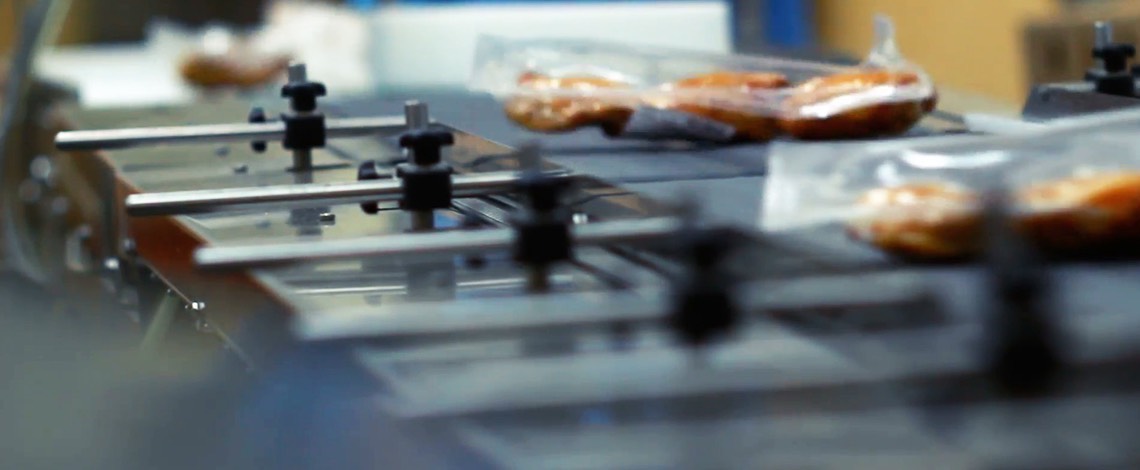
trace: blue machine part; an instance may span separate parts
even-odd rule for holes
[[[766,40],[770,45],[796,48],[813,46],[816,37],[813,18],[814,13],[813,2],[809,0],[764,0],[765,8],[762,15],[763,29]]]
[[[765,43],[775,46],[796,48],[813,46],[815,42],[814,13],[813,0],[743,0],[759,2],[760,18],[755,19],[763,25],[761,29]],[[397,0],[397,3],[408,5],[427,5],[473,3],[562,3],[568,0]],[[361,10],[367,10],[378,6],[381,0],[348,0],[349,5]],[[583,3],[624,2],[645,2],[662,0],[574,0]],[[738,8],[741,2],[733,1],[733,10],[748,10],[733,13],[734,17],[739,14],[754,14],[755,10],[751,8]],[[738,24],[741,19],[735,19]]]

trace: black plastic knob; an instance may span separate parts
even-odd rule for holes
[[[454,145],[454,137],[451,132],[440,129],[426,129],[407,132],[399,138],[399,145],[410,150],[410,159],[413,164],[421,166],[432,166],[442,162],[442,147]]]
[[[674,309],[668,319],[668,325],[685,345],[700,346],[729,333],[734,329],[739,321],[740,313],[729,292],[722,286],[717,285],[709,279],[692,279],[675,294]]]
[[[378,166],[377,161],[370,160],[362,163],[358,168],[357,181],[379,180],[384,178]],[[360,204],[363,211],[368,214],[375,214],[380,211],[378,202],[373,201],[371,202],[363,202]]]
[[[991,195],[985,209],[988,256],[988,271],[990,294],[987,335],[988,345],[987,368],[991,379],[1003,392],[1017,397],[1036,396],[1049,392],[1057,383],[1064,366],[1060,346],[1060,333],[1057,325],[1051,316],[1050,281],[1047,268],[1035,249],[1011,228],[1008,204],[1005,199]]]
[[[673,309],[668,318],[668,325],[684,344],[691,346],[701,346],[717,338],[731,334],[740,323],[741,311],[732,293],[733,277],[723,264],[733,248],[732,239],[723,230],[705,229],[694,229],[686,233],[678,234],[680,253],[685,260],[685,271],[674,284]]]
[[[529,209],[541,213],[551,212],[561,207],[563,194],[570,184],[566,178],[557,178],[537,173],[522,176],[515,184],[516,189],[524,198]]]
[[[248,117],[248,123],[263,123],[267,122],[267,118],[264,109],[260,107],[255,107],[250,110]],[[257,153],[264,153],[267,149],[267,143],[264,141],[253,141],[251,144],[251,149]]]
[[[290,82],[283,86],[281,92],[282,97],[289,98],[292,110],[296,112],[310,112],[316,110],[318,97],[326,96],[327,91],[325,85],[319,82],[303,81],[298,82]]]
[[[1136,51],[1134,46],[1130,44],[1120,43],[1114,43],[1099,47],[1093,48],[1093,57],[1103,60],[1104,70],[1108,73],[1128,72],[1128,60],[1135,56]]]

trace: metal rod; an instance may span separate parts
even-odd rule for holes
[[[429,123],[429,118],[428,109],[426,103],[415,100],[405,102],[405,119],[408,128],[414,130],[423,129],[427,127]]]
[[[155,309],[150,323],[147,327],[140,348],[143,353],[147,355],[153,354],[164,340],[168,333],[181,304],[180,298],[172,293],[167,292]]]
[[[292,154],[293,163],[291,170],[297,172],[312,170],[312,151],[309,149],[293,149]]]
[[[549,276],[550,272],[549,266],[530,266],[526,268],[527,290],[531,293],[539,294],[548,292],[550,288]]]
[[[133,216],[164,216],[203,213],[228,210],[238,207],[244,207],[290,203],[290,207],[370,201],[394,201],[400,198],[402,190],[399,180],[390,179],[348,183],[283,185],[252,188],[240,188],[135,194],[126,197],[126,212]],[[513,172],[490,172],[454,176],[453,189],[456,197],[468,197],[509,192],[518,178],[518,174]],[[571,177],[571,174],[552,174],[552,177]]]
[[[297,172],[306,172],[312,169],[312,148],[296,148],[292,150],[292,159],[293,163],[291,170]],[[298,83],[307,82],[308,78],[306,65],[303,63],[293,63],[288,66],[287,72],[287,76],[289,83]],[[293,107],[296,103],[291,100],[291,108],[296,117],[305,117],[313,115],[312,110],[300,110]]]
[[[305,63],[293,63],[288,66],[287,73],[287,78],[289,82],[304,82],[308,80],[307,73],[307,69]]]
[[[1113,41],[1113,30],[1111,25],[1109,22],[1101,21],[1094,22],[1095,36],[1095,47],[1100,48],[1107,46]]]
[[[576,330],[595,330],[618,322],[631,326],[658,322],[669,313],[671,300],[669,289],[660,287],[645,287],[626,291],[557,293],[476,301],[432,302],[375,307],[328,310],[321,308],[299,312],[293,328],[304,340],[325,340],[359,338],[425,342],[475,339],[479,337],[501,337],[506,334],[524,336],[529,333],[544,332],[571,334]],[[741,305],[758,314],[776,311],[811,309],[832,309],[853,306],[890,306],[910,303],[922,298],[926,281],[916,270],[889,273],[813,276],[797,279],[765,280],[747,283],[739,288]],[[873,287],[866,289],[850,289],[854,282]]]
[[[433,230],[435,226],[434,221],[434,211],[410,211],[411,223],[411,228],[413,231],[422,232]]]
[[[390,236],[323,241],[319,243],[288,243],[269,245],[207,247],[198,250],[195,255],[196,263],[203,268],[216,269],[242,269],[313,261],[401,255],[428,255],[488,251],[498,249],[509,244],[514,234],[508,230],[480,230],[482,231],[422,233],[394,235]]]
[[[244,123],[184,126],[98,130],[68,131],[57,134],[55,141],[57,149],[68,151],[129,148],[140,146],[177,144],[186,144],[235,141],[281,140],[285,129],[283,122]],[[360,118],[328,119],[326,132],[329,137],[347,137],[400,132],[405,129],[405,119],[401,116],[380,116]]]
[[[428,109],[426,104],[416,100],[406,101],[404,106],[406,123],[409,130],[419,130],[426,129],[429,123]],[[414,211],[410,214],[411,218],[411,229],[414,231],[429,231],[435,228],[435,223],[434,211],[429,210],[427,211]],[[413,149],[404,147],[405,155],[412,164],[417,166],[423,168],[419,163]]]
[[[1113,41],[1113,30],[1110,22],[1098,21],[1094,23],[1094,48],[1098,50],[1108,46]],[[1100,58],[1096,58],[1094,61],[1094,66],[1098,69],[1104,69],[1104,61]]]
[[[198,250],[194,257],[200,267],[210,269],[245,269],[268,266],[292,264],[300,262],[374,257],[446,255],[504,250],[512,245],[515,234],[509,229],[423,233],[324,241],[320,243],[303,242],[263,245],[206,247]],[[601,222],[571,227],[571,235],[576,245],[580,246],[652,241],[673,236],[679,227],[678,220],[671,218],[649,218],[636,220]]]
[[[542,296],[523,296],[481,301],[427,302],[374,307],[369,309],[300,312],[294,324],[294,331],[304,340],[324,340],[375,337],[391,341],[421,341],[454,339],[511,333],[523,334],[529,331],[559,331],[563,327],[594,327],[611,322],[656,321],[667,311],[667,296],[655,289],[602,294],[558,293]],[[411,307],[415,314],[410,314],[402,307]],[[495,311],[495,315],[484,315],[489,311]]]
[[[359,283],[358,285],[343,285],[336,287],[301,287],[293,290],[291,294],[306,296],[376,294],[401,294],[406,293],[408,287],[404,283],[376,285],[372,284]],[[467,289],[492,289],[513,288],[525,285],[526,278],[505,278],[501,279],[491,279],[456,282],[456,287]],[[550,280],[557,285],[570,285],[573,281],[573,277],[569,275],[556,275]]]

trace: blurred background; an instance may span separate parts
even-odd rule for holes
[[[337,1],[228,0],[73,0],[56,43],[37,57],[37,74],[76,87],[82,107],[119,107],[190,104],[202,99],[202,91],[187,84],[178,72],[185,54],[249,40],[268,50],[284,50],[308,64],[311,76],[328,84],[332,95],[415,94],[409,90],[464,87],[473,64],[474,40],[481,32],[513,36],[574,36],[727,53],[773,54],[818,60],[857,62],[871,47],[875,13],[892,16],[901,52],[928,71],[939,87],[944,110],[1016,114],[1033,83],[1078,80],[1092,63],[1093,20],[1111,20],[1118,42],[1136,43],[1140,36],[1140,2],[1119,0],[774,0],[688,1],[349,0]],[[20,318],[0,317],[0,390],[0,468],[106,467],[111,468],[173,468],[136,458],[187,453],[201,456],[207,448],[186,433],[197,432],[204,443],[215,437],[211,423],[193,423],[199,428],[171,428],[188,417],[227,421],[243,403],[221,388],[193,383],[185,363],[136,365],[133,351],[138,339],[111,322],[126,322],[114,301],[98,303],[62,296],[50,286],[36,285],[0,271],[0,312],[21,312]],[[0,1],[0,50],[11,51],[16,41],[20,15],[33,0]],[[140,413],[144,405],[183,413]],[[187,468],[218,468],[206,463],[185,459]],[[138,381],[136,368],[162,380]],[[220,374],[208,358],[202,375]],[[107,462],[94,462],[91,455],[103,455]],[[227,385],[246,385],[230,377]]]
[[[444,63],[452,85],[468,68],[470,43],[476,32],[531,33],[551,21],[559,25],[553,32],[716,50],[731,47],[746,53],[778,49],[811,50],[857,58],[866,52],[872,37],[872,14],[884,12],[895,19],[902,52],[926,68],[943,88],[975,98],[969,102],[993,110],[1017,110],[1032,83],[1077,79],[1091,63],[1092,20],[1112,19],[1119,40],[1131,42],[1140,23],[1140,2],[1113,0],[957,0],[953,1],[855,0],[601,1],[440,0],[331,0],[319,2],[354,14],[358,32],[338,18],[336,36],[350,47],[366,48],[373,74],[370,87],[407,86],[439,72],[421,73],[410,70]],[[93,61],[106,69],[118,64],[106,54],[85,62],[81,51],[155,43],[180,27],[193,32],[211,25],[225,25],[233,31],[272,21],[274,0],[203,0],[192,2],[172,0],[74,0],[59,41],[62,50],[43,59],[46,76],[85,76]],[[16,9],[27,0],[7,2],[0,16],[0,46],[7,50],[13,41]],[[150,82],[152,99],[173,99],[181,97],[173,84]],[[582,27],[600,18],[622,18],[623,28]],[[562,15],[557,8],[569,4],[592,11],[576,17]],[[672,9],[672,13],[646,14],[646,8]],[[663,26],[662,21],[676,21],[680,29]],[[328,40],[314,35],[306,40],[317,43]],[[664,29],[679,33],[661,38]],[[102,96],[84,98],[99,102]]]

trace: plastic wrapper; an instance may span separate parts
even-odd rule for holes
[[[904,147],[872,148],[839,156],[824,149],[786,159],[777,154],[771,162],[760,226],[767,231],[791,231],[804,229],[843,230],[850,239],[903,258],[932,261],[962,259],[977,255],[983,247],[981,212],[982,193],[998,186],[1009,192],[1012,205],[1011,224],[1029,241],[1051,255],[1069,255],[1117,253],[1140,243],[1140,147],[1126,131],[1089,134],[1082,132],[1057,132],[1021,136],[924,139]]]
[[[902,58],[895,45],[892,24],[884,16],[876,19],[877,40],[871,52],[861,65],[852,67],[761,57],[707,54],[577,40],[517,40],[489,37],[480,38],[471,89],[492,94],[502,100],[507,116],[522,127],[541,132],[565,132],[595,126],[611,137],[721,141],[764,141],[784,133],[801,139],[837,139],[897,135],[909,129],[935,107],[936,93],[930,78],[918,67]]]
[[[177,73],[185,83],[204,89],[232,88],[243,89],[254,88],[277,82],[284,75],[292,56],[286,51],[262,47],[253,40],[254,33],[237,31],[221,24],[213,24],[199,30],[194,30],[160,20],[150,26],[150,47],[169,51],[177,56]]]
[[[301,1],[283,0],[271,2],[266,10],[265,23],[251,30],[237,30],[221,24],[214,24],[198,30],[189,29],[163,21],[154,22],[150,28],[150,46],[178,56],[178,72],[183,81],[196,87],[209,89],[226,88],[249,89],[282,83],[290,61],[304,62],[311,77],[342,93],[368,90],[372,81],[368,59],[369,32],[366,18],[344,7]]]

